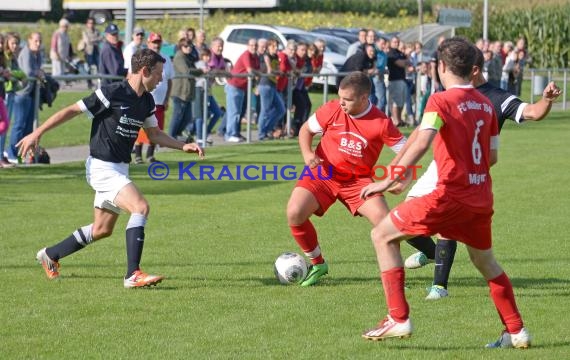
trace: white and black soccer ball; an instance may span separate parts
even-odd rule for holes
[[[296,253],[291,252],[287,252],[280,255],[276,260],[274,264],[274,269],[275,275],[281,284],[289,284],[298,283],[304,280],[308,272],[307,264],[304,257]]]

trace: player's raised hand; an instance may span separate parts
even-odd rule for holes
[[[552,102],[553,101],[560,96],[562,92],[560,88],[558,88],[554,82],[550,82],[543,91],[543,97],[544,99]]]
[[[198,144],[194,143],[187,143],[189,144],[184,144],[183,149],[182,149],[184,152],[191,153],[195,152],[196,153],[199,155],[200,159],[203,159],[205,155],[203,148],[201,148]]]

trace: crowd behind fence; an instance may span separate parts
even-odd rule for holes
[[[563,91],[563,95],[561,98],[561,106],[562,110],[567,110],[568,73],[570,69],[566,68],[562,69],[531,69],[526,70],[524,80],[530,80],[530,103],[534,103],[536,97],[541,98],[543,88],[551,81],[555,81]],[[207,80],[220,79],[224,79],[230,77],[247,77],[248,81],[247,86],[247,100],[245,118],[247,119],[246,126],[246,143],[251,143],[252,105],[252,96],[254,88],[255,79],[261,77],[274,77],[274,74],[237,74],[233,75],[215,74],[205,74],[198,76],[186,74],[176,74],[174,78],[206,78]],[[291,129],[291,121],[292,95],[294,78],[319,77],[324,77],[324,84],[328,84],[329,77],[334,77],[345,76],[349,73],[324,73],[316,74],[312,73],[288,74],[289,79],[287,88],[286,121],[286,133],[289,134]],[[119,80],[123,77],[96,74],[94,75],[68,75],[54,76],[53,79],[62,82],[70,82],[91,80],[95,80],[100,88],[102,79],[108,79]],[[39,125],[40,87],[36,85],[34,99],[34,129]],[[326,85],[322,85],[322,105],[328,101],[330,88]],[[204,87],[203,113],[208,114],[208,87]],[[203,121],[203,126],[202,133],[206,134],[207,121]],[[388,87],[386,83],[386,98],[389,98]],[[203,146],[207,146],[205,141]]]

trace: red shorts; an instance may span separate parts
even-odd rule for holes
[[[155,115],[158,121],[158,126],[160,130],[164,130],[164,123],[165,109],[163,105],[156,105],[156,108]],[[139,131],[138,136],[135,142],[135,143],[140,144],[150,144],[150,140],[149,140],[147,135],[143,128],[142,127]]]
[[[485,250],[492,247],[491,222],[493,210],[473,209],[455,201],[437,189],[430,194],[412,199],[400,204],[390,212],[391,219],[398,230],[407,235],[431,235],[439,233],[442,237],[459,241],[476,249]]]
[[[310,191],[315,197],[319,203],[320,209],[314,214],[321,217],[338,198],[350,212],[354,216],[358,215],[358,208],[363,205],[366,200],[360,198],[361,189],[367,185],[373,182],[372,178],[352,178],[349,180],[339,180],[327,174],[323,167],[310,169],[313,176],[313,178],[307,175],[299,179],[296,184],[296,187],[301,187]],[[367,198],[382,196],[382,194],[376,194]]]

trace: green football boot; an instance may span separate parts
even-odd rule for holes
[[[312,265],[309,270],[309,272],[307,276],[304,281],[301,282],[300,286],[301,286],[305,287],[314,285],[318,282],[321,277],[327,274],[328,274],[328,266],[326,262],[322,262],[324,263]]]

